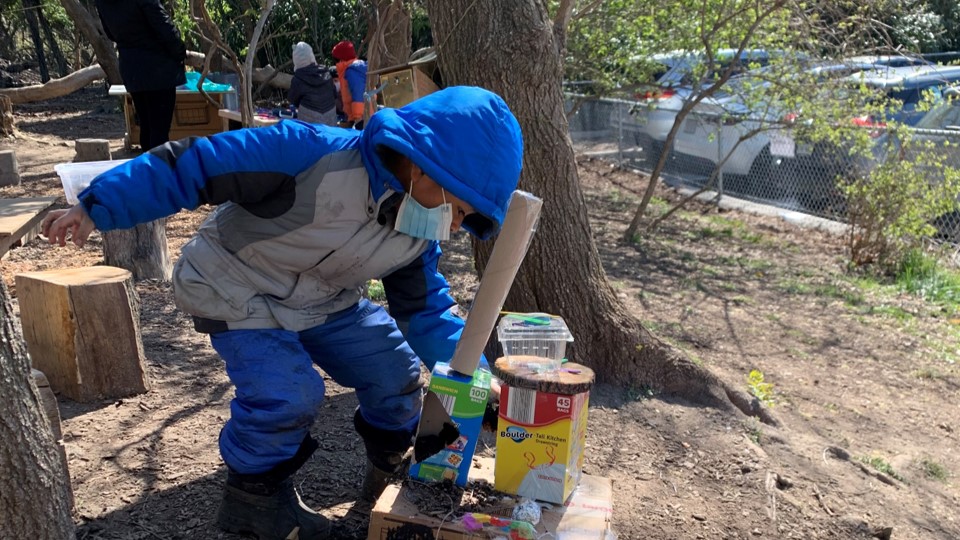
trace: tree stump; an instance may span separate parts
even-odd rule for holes
[[[561,369],[553,371],[535,368],[539,365],[553,362],[545,358],[530,356],[515,355],[508,357],[499,357],[492,366],[492,371],[505,385],[513,387],[531,389],[547,393],[573,395],[589,391],[593,385],[595,378],[595,374],[593,370],[585,366],[571,362],[563,363]]]
[[[0,186],[20,185],[20,177],[16,155],[14,150],[0,150]]]
[[[15,135],[14,120],[12,109],[12,101],[8,96],[0,95],[0,137],[11,137]]]
[[[140,224],[130,229],[110,231],[102,233],[103,243],[104,261],[106,265],[122,268],[130,271],[135,280],[151,279],[168,280],[172,277],[172,264],[169,257],[165,227],[165,219]],[[109,141],[100,139],[77,139],[76,144],[76,155],[74,162],[110,160]],[[87,149],[97,146],[99,154]]]
[[[34,366],[46,375],[52,389],[78,402],[85,402],[129,396],[147,391],[150,387],[146,372],[145,361],[139,326],[139,302],[135,292],[131,273],[124,269],[106,266],[22,273],[16,276],[23,331]]]
[[[62,439],[61,417],[59,413],[58,403],[53,391],[50,387],[48,380],[42,372],[36,369],[31,369],[31,374],[39,392],[41,400],[41,407],[47,420],[57,445],[60,458],[63,464],[64,471],[69,475],[68,463]],[[71,484],[67,482],[70,507],[74,507],[74,497]]]
[[[75,155],[74,162],[103,161],[111,160],[111,154],[108,140],[104,139],[98,139],[88,138],[86,139],[77,139],[75,142]]]

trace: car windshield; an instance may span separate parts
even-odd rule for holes
[[[716,56],[712,66],[703,66],[705,62],[701,55],[689,55],[670,69],[657,81],[660,86],[693,86],[697,80],[707,84],[711,84],[720,77],[723,72],[732,66],[737,58],[734,54],[735,51],[719,51]],[[769,54],[764,51],[744,51],[740,56],[740,60],[733,74],[735,75],[754,67],[766,66],[769,62]]]

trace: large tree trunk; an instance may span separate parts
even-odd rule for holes
[[[536,0],[426,0],[440,65],[447,84],[482,86],[502,95],[518,119],[524,136],[524,164],[519,187],[544,199],[543,212],[537,233],[508,298],[506,308],[512,311],[536,311],[562,315],[576,338],[571,359],[594,368],[599,380],[625,386],[646,386],[696,401],[732,410],[731,400],[742,409],[751,409],[751,400],[743,393],[725,386],[721,381],[649,333],[617,298],[605,275],[592,235],[584,198],[581,190],[561,92],[562,64],[559,41],[543,1]],[[493,245],[489,243],[476,243],[477,268],[482,272]]]
[[[31,39],[33,43],[41,77],[41,81],[45,82],[50,79],[49,72],[43,48],[43,44],[38,17],[38,13],[41,9],[39,0],[23,0],[23,5]]]
[[[6,285],[0,279],[0,397],[0,464],[0,520],[3,538],[74,538],[74,531],[69,500],[69,481],[50,427],[42,412],[42,402],[32,376],[21,337],[15,325]]]
[[[107,38],[100,22],[99,17],[89,11],[77,0],[60,0],[67,14],[72,20],[75,26],[84,36],[91,45],[95,52],[99,63],[107,77],[110,85],[123,85],[119,70],[119,61],[112,42]]]

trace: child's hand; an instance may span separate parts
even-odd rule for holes
[[[57,244],[61,246],[65,246],[69,232],[73,243],[81,248],[95,227],[94,223],[82,206],[78,204],[67,210],[53,210],[46,215],[41,225],[42,235],[47,237],[50,244]]]

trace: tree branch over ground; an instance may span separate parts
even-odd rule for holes
[[[72,20],[75,26],[91,45],[101,66],[111,84],[122,84],[119,68],[119,61],[112,42],[106,36],[98,17],[91,13],[77,0],[59,0],[67,14]]]
[[[42,84],[23,87],[0,89],[0,95],[8,96],[13,104],[29,103],[59,97],[73,93],[99,80],[105,79],[105,75],[101,66],[95,65],[78,70],[65,77],[58,79],[52,79],[46,83]],[[270,66],[255,69],[252,76],[253,81],[259,83],[267,83],[276,88],[285,89],[289,88],[292,75],[279,72]],[[204,64],[204,54],[188,51],[188,58],[193,62],[198,62],[201,68]]]
[[[700,14],[701,25],[700,39],[705,52],[706,72],[712,72],[718,60],[714,52],[724,36],[732,32],[739,32],[744,22],[749,22],[738,37],[738,46],[732,63],[722,70],[719,77],[705,89],[695,83],[691,99],[686,100],[675,118],[674,123],[663,145],[664,149],[650,176],[650,181],[632,220],[623,234],[624,241],[632,241],[646,212],[655,190],[679,129],[691,110],[705,99],[715,94],[742,66],[739,59],[755,40],[758,29],[769,22],[772,17],[784,10],[788,3],[787,0],[778,0],[767,4],[752,17],[753,5],[749,2],[727,13],[718,13],[716,21],[712,24],[708,23],[711,14],[707,12],[706,3]],[[749,20],[743,21],[745,15]]]

